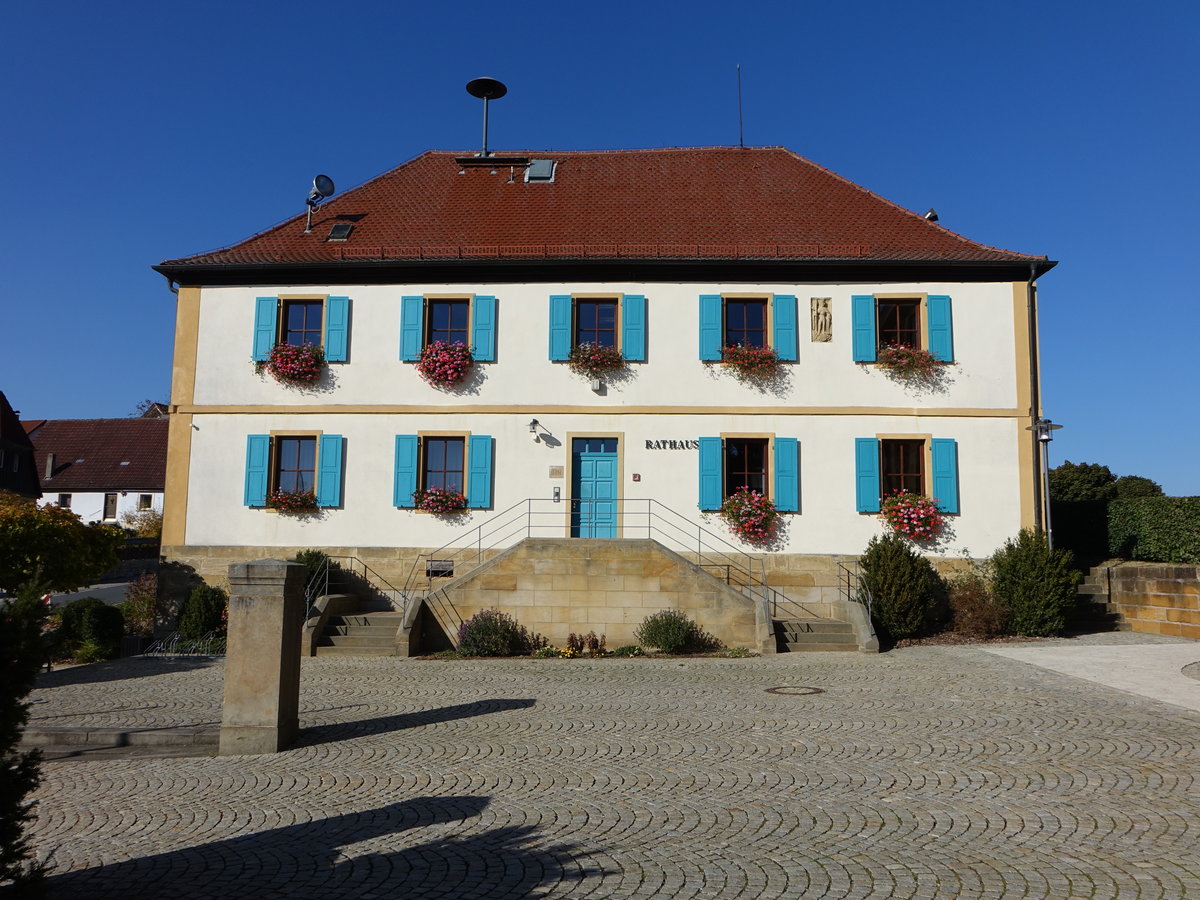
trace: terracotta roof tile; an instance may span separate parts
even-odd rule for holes
[[[47,420],[29,434],[34,446],[37,471],[43,492],[128,491],[160,492],[164,489],[168,424],[168,418],[121,418],[115,419]],[[51,453],[56,457],[52,478],[45,478],[46,456]]]
[[[452,152],[430,151],[327,202],[315,212],[311,234],[305,234],[303,214],[228,248],[164,262],[163,266],[283,265],[398,260],[559,259],[826,259],[830,260],[1028,262],[1046,259],[989,247],[967,239],[889,201],[784,148],[723,148],[719,147],[581,152],[527,151],[519,155],[557,161],[554,182],[525,183],[523,168],[458,165]],[[327,242],[331,226],[342,221],[355,224],[347,242]]]

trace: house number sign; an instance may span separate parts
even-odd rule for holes
[[[698,440],[694,439],[688,440],[645,440],[645,448],[652,450],[695,450],[699,448]]]

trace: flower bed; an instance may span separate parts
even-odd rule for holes
[[[740,344],[726,347],[722,350],[721,366],[732,370],[740,377],[758,381],[770,379],[777,374],[780,364],[778,353],[770,347],[759,347]]]
[[[455,512],[465,509],[467,505],[466,497],[462,492],[439,488],[430,488],[428,489],[415,491],[413,495],[415,508],[423,511],[435,513],[448,513]]]
[[[431,342],[422,351],[416,365],[417,371],[426,382],[435,387],[450,388],[460,384],[467,376],[474,361],[470,348],[460,342],[452,343],[438,340]]]
[[[571,371],[589,378],[598,378],[624,369],[625,361],[620,352],[614,347],[610,347],[595,343],[583,343],[573,346],[569,354],[567,362]]]
[[[266,507],[289,513],[306,513],[316,511],[318,507],[314,491],[296,491],[274,490],[267,495]]]
[[[724,501],[719,509],[718,513],[734,534],[746,543],[757,546],[769,545],[775,540],[778,530],[778,513],[773,502],[763,494],[745,487],[741,487]]]
[[[920,348],[903,345],[888,345],[878,351],[876,365],[884,369],[890,375],[904,382],[922,385],[929,385],[935,383],[941,374],[943,363],[935,358],[929,351]]]
[[[322,347],[314,344],[295,345],[283,343],[272,348],[267,359],[254,362],[257,375],[267,371],[278,381],[285,384],[301,386],[310,386],[319,381],[325,366],[325,361]]]
[[[912,541],[927,541],[937,538],[942,532],[945,526],[945,518],[938,508],[936,500],[916,494],[897,491],[883,500],[881,511],[881,517],[894,534]]]

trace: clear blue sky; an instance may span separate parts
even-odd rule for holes
[[[301,211],[313,174],[328,173],[343,191],[428,149],[478,149],[481,107],[462,86],[484,73],[507,82],[510,95],[492,105],[492,149],[586,149],[737,144],[736,63],[743,64],[745,143],[786,146],[918,213],[934,205],[944,225],[980,242],[1062,261],[1041,283],[1045,409],[1063,427],[1051,448],[1051,460],[1103,462],[1119,474],[1145,474],[1173,494],[1200,495],[1200,429],[1196,223],[1200,14],[1195,3],[805,3],[612,2],[593,4],[231,2],[98,4],[73,1],[9,5],[5,15],[3,181],[3,302],[0,387],[26,418],[124,416],[142,400],[168,397],[174,300],[152,263],[231,244]]]

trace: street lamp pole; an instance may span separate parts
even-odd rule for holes
[[[1042,518],[1044,523],[1048,548],[1053,550],[1053,538],[1049,484],[1048,445],[1053,439],[1053,431],[1064,427],[1053,423],[1049,418],[1041,417],[1026,429],[1034,432],[1040,446],[1040,454],[1042,485]]]

